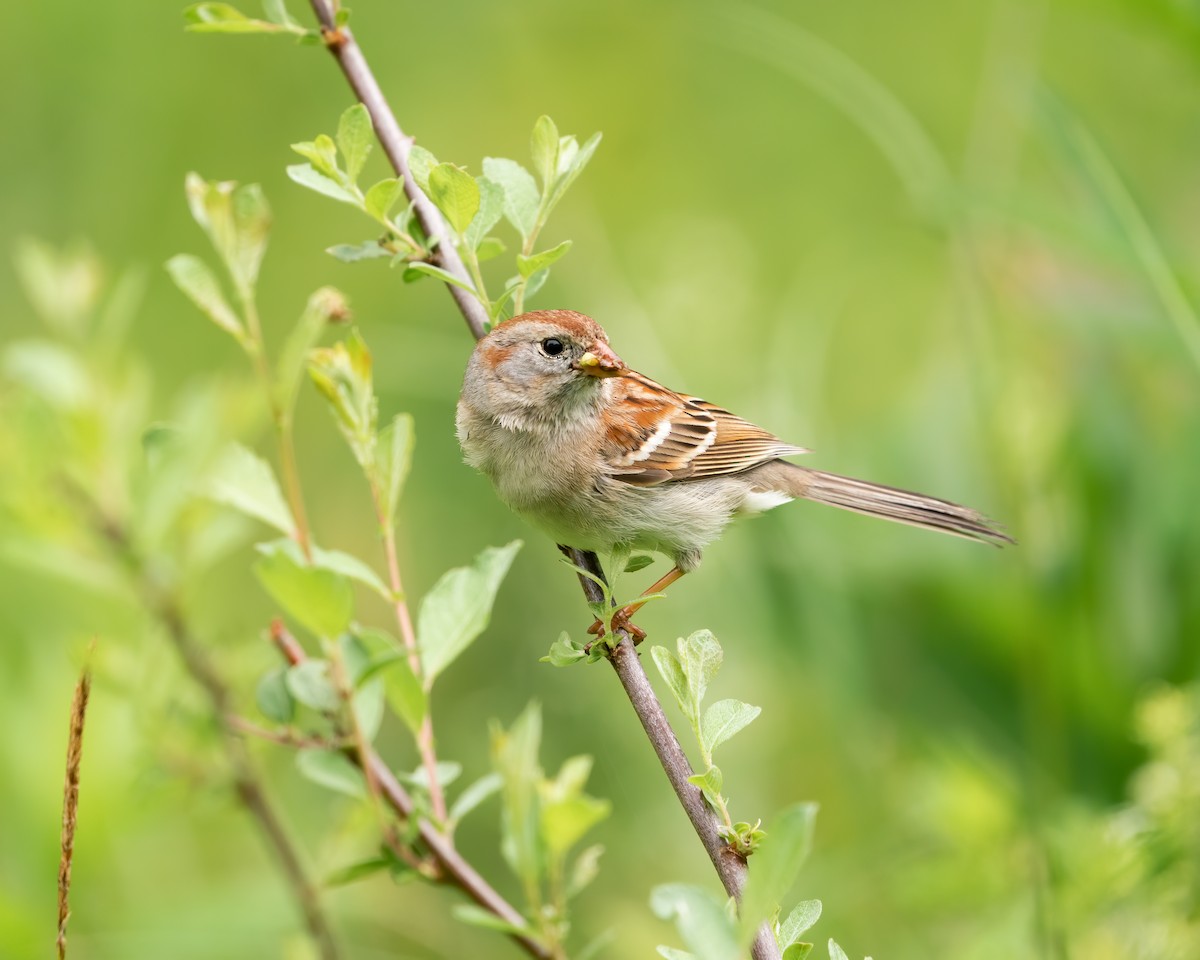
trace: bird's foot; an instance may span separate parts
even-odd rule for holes
[[[647,636],[646,632],[631,621],[633,611],[627,607],[623,607],[614,613],[611,620],[611,625],[614,633],[624,631],[628,635],[635,645],[640,644]],[[587,632],[598,640],[606,636],[606,626],[603,620],[597,618]]]

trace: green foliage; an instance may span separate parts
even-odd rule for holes
[[[301,749],[296,756],[296,766],[300,773],[307,779],[321,786],[357,799],[361,799],[367,796],[362,772],[343,754],[336,751],[320,749]]]
[[[741,940],[744,945],[749,944],[762,922],[776,913],[780,902],[792,886],[811,849],[813,830],[817,807],[811,803],[801,803],[783,810],[772,819],[769,830],[756,848],[741,904]]]
[[[338,424],[360,466],[368,470],[374,465],[378,409],[372,382],[372,357],[360,335],[354,330],[347,339],[327,348],[314,349],[310,354],[308,371],[313,383],[328,402]]]
[[[667,884],[654,888],[651,897],[651,908],[660,919],[675,921],[679,934],[689,949],[689,955],[666,947],[659,947],[659,954],[671,960],[690,956],[696,960],[737,960],[742,954],[738,941],[736,926],[723,904],[700,888],[683,884]]]
[[[287,167],[288,176],[295,182],[325,196],[357,207],[386,229],[382,238],[330,246],[327,252],[346,263],[390,257],[392,263],[403,263],[406,283],[432,277],[472,293],[486,309],[493,322],[523,310],[525,301],[543,287],[552,265],[571,249],[569,239],[538,253],[534,246],[552,211],[589,162],[601,139],[598,132],[580,146],[573,136],[560,136],[552,120],[543,116],[536,122],[531,139],[531,151],[538,180],[515,160],[485,157],[482,176],[475,177],[458,164],[441,162],[426,148],[413,144],[407,159],[415,183],[432,201],[443,216],[470,278],[456,276],[437,263],[437,249],[418,240],[410,204],[401,217],[393,219],[389,213],[404,191],[401,180],[386,178],[363,190],[358,181],[370,147],[370,121],[364,107],[355,104],[342,115],[336,140],[326,134],[291,147],[309,162]],[[520,236],[521,244],[515,260],[517,274],[508,279],[498,297],[489,297],[480,264],[506,252],[504,242],[490,233],[505,218]]]
[[[515,540],[502,548],[488,548],[482,551],[470,567],[460,567],[447,572],[426,595],[420,607],[417,622],[417,639],[427,688],[483,631],[489,621],[492,605],[499,587],[522,543]]]
[[[675,885],[656,889],[655,912],[664,919],[675,918],[681,936],[698,958],[736,955],[751,943],[762,923],[776,915],[779,903],[791,887],[810,850],[817,805],[805,802],[785,809],[774,818],[768,831],[757,824],[731,821],[722,772],[713,762],[713,750],[725,743],[760,715],[762,709],[733,699],[720,700],[703,709],[709,685],[715,680],[724,658],[722,647],[710,631],[702,630],[677,640],[675,652],[663,647],[651,648],[652,659],[693,731],[704,762],[704,771],[688,778],[722,819],[721,836],[742,856],[754,854],[748,881],[743,892],[738,927],[723,913],[719,930],[710,927],[717,922],[708,908],[698,905],[709,901],[698,889]],[[806,901],[792,913],[784,927],[776,928],[782,950],[788,948],[820,915],[819,901]],[[733,953],[721,952],[727,935],[734,941]],[[712,947],[699,948],[696,944],[705,938],[714,938]]]
[[[255,574],[269,594],[291,617],[316,636],[329,639],[337,637],[348,627],[354,611],[354,597],[349,582],[341,574],[315,565],[305,558],[293,540],[279,540],[257,545],[261,556],[254,566]]]
[[[305,30],[289,15],[282,0],[264,0],[263,5],[267,20],[251,19],[231,4],[216,2],[200,2],[187,7],[184,12],[187,31],[205,33],[287,33],[303,38],[313,36],[314,32]]]
[[[210,499],[237,510],[270,526],[291,537],[296,533],[295,521],[269,464],[255,453],[242,445],[236,443],[229,446],[210,475],[205,492]]]
[[[594,878],[600,847],[590,847],[579,853],[571,864],[570,853],[590,828],[609,815],[610,805],[583,792],[591,767],[591,757],[579,756],[568,759],[554,778],[545,778],[539,760],[542,731],[541,711],[536,703],[530,703],[507,730],[496,724],[491,727],[492,759],[502,799],[502,853],[522,885],[527,905],[527,917],[549,943],[563,942],[568,931],[567,901],[581,893]]]

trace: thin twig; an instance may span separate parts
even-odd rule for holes
[[[707,805],[700,790],[688,780],[695,773],[677,738],[649,681],[634,644],[624,631],[618,631],[620,636],[609,655],[609,659],[649,739],[674,791],[703,845],[728,895],[740,902],[748,871],[746,859],[720,837],[721,820],[713,809]],[[574,565],[589,572],[592,576],[578,575],[581,586],[590,603],[604,603],[605,595],[597,580],[608,582],[595,552],[565,548],[565,552]],[[752,948],[752,956],[757,960],[773,960],[780,957],[779,948],[769,925],[764,923],[757,935]]]
[[[745,860],[729,849],[717,833],[718,818],[705,804],[700,791],[686,780],[693,773],[628,637],[623,634],[610,659],[679,800],[710,857],[728,894],[739,901],[748,871]],[[454,248],[440,213],[415,183],[407,162],[412,140],[402,131],[349,28],[336,26],[333,7],[325,0],[310,0],[326,43],[358,99],[367,107],[376,135],[395,170],[403,179],[406,194],[413,201],[415,214],[427,234],[440,239],[441,267],[470,285],[473,281]],[[480,340],[486,333],[487,316],[481,305],[468,292],[448,283],[448,288],[474,337]],[[764,924],[752,947],[753,960],[780,960],[780,951],[768,924]],[[603,570],[596,553],[571,550],[576,564],[603,578]],[[604,599],[597,585],[581,575],[580,581],[590,602]]]
[[[95,644],[93,640],[86,654],[84,666],[74,692],[71,709],[64,792],[61,839],[61,850],[58,877],[58,925],[56,941],[58,960],[66,960],[66,931],[69,914],[69,897],[77,820],[83,735],[91,684],[90,660]]]
[[[361,751],[352,750],[348,757],[376,780],[382,796],[397,814],[405,820],[416,818],[418,835],[440,868],[444,880],[457,886],[478,905],[509,925],[528,928],[527,922],[520,912],[499,894],[458,852],[451,838],[442,832],[429,820],[416,814],[416,808],[412,798],[396,778],[388,766],[370,746]],[[294,666],[308,659],[305,651],[280,622],[275,621],[270,631],[271,638],[287,661]],[[546,947],[530,935],[510,933],[510,937],[532,957],[548,960],[554,955]]]
[[[146,607],[160,623],[187,672],[204,691],[221,731],[237,797],[255,822],[274,854],[302,915],[305,925],[323,960],[339,960],[342,954],[322,906],[317,888],[310,878],[293,841],[273,808],[238,730],[230,721],[232,697],[229,689],[200,644],[191,634],[177,598],[160,587],[149,575],[128,531],[122,523],[99,507],[87,492],[68,480],[63,487],[84,513],[93,528],[107,540],[114,553],[125,563],[134,576]]]
[[[382,493],[372,480],[371,491],[378,521],[381,525],[390,586],[395,598],[394,613],[405,648],[410,669],[419,681],[425,681],[414,628],[404,589],[399,566],[394,528],[388,520],[383,505]],[[430,800],[434,816],[441,824],[446,822],[448,814],[444,791],[437,775],[437,757],[435,747],[431,713],[427,710],[417,733],[416,741],[429,784]]]
[[[226,717],[226,725],[238,733],[273,743],[300,749],[315,749],[338,750],[343,748],[347,745],[343,738],[336,739],[325,737],[305,735],[291,729],[274,730],[263,727],[240,715],[231,714]]]
[[[437,258],[441,267],[470,285],[471,281],[440,213],[415,182],[407,161],[413,140],[403,133],[380,87],[348,27],[335,25],[335,6],[325,0],[310,0],[326,45],[336,59],[359,101],[367,108],[377,137],[395,171],[403,180],[405,193],[413,203],[414,214],[428,237],[437,241]],[[472,293],[448,283],[447,288],[477,340],[486,334],[488,320],[486,311]]]

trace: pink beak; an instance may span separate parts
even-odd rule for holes
[[[612,350],[607,344],[601,341],[596,341],[579,359],[575,365],[578,370],[588,375],[598,377],[611,377],[624,375],[628,370],[625,364]]]

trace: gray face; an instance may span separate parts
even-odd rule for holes
[[[605,382],[578,369],[578,361],[596,341],[595,331],[572,329],[566,325],[517,321],[504,324],[479,343],[471,359],[463,391],[463,399],[481,413],[496,417],[515,417],[539,420],[544,416],[569,417],[575,412],[592,408],[602,395]]]

